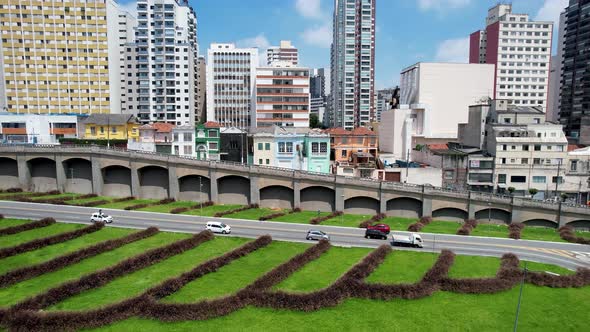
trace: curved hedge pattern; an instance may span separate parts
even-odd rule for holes
[[[559,233],[561,238],[566,241],[581,244],[590,244],[590,239],[589,239],[582,237],[576,236],[573,227],[565,225],[560,228],[559,229]]]
[[[257,204],[249,204],[249,205],[238,208],[220,212],[215,213],[214,216],[215,217],[223,217],[223,216],[252,209],[258,208],[260,206]]]
[[[457,233],[457,235],[463,235],[467,236],[471,234],[472,230],[477,227],[477,220],[473,219],[467,219],[458,230]]]
[[[425,226],[431,223],[433,219],[429,216],[424,216],[419,219],[419,221],[413,224],[409,225],[407,230],[411,232],[418,232]]]
[[[0,236],[10,235],[42,227],[46,227],[50,225],[55,224],[55,219],[51,218],[43,218],[43,219],[36,221],[12,227],[5,228],[0,230]]]
[[[367,228],[374,223],[379,221],[385,218],[387,214],[381,213],[375,215],[369,219],[363,221],[359,224],[359,228]]]
[[[322,222],[341,215],[344,213],[341,211],[336,211],[326,216],[312,218],[310,221],[310,224],[316,225],[321,223]]]

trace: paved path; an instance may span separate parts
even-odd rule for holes
[[[279,222],[258,221],[168,214],[148,212],[102,209],[104,213],[112,215],[115,221],[111,226],[130,228],[145,228],[154,226],[164,231],[195,233],[204,230],[207,221],[221,221],[233,227],[231,236],[247,237],[252,238],[267,234],[271,235],[275,240],[306,242],[305,235],[309,229],[319,229],[329,234],[333,245],[361,247],[376,247],[387,242],[383,240],[364,239],[364,230],[355,228],[300,224]],[[443,249],[449,249],[459,254],[500,257],[504,253],[512,252],[522,259],[558,265],[570,269],[581,267],[590,268],[590,246],[577,244],[497,238],[421,233],[425,246],[421,249],[395,247],[400,250],[415,250],[429,252],[439,252]],[[0,201],[0,212],[7,217],[37,219],[45,217],[52,217],[61,222],[80,223],[90,223],[90,215],[99,209],[95,208],[6,201]],[[393,234],[403,234],[408,232],[393,232]]]

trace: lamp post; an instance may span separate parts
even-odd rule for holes
[[[340,217],[341,221],[341,224],[343,224],[344,211],[342,211],[341,218]],[[344,205],[344,197],[345,197],[343,193],[341,196],[343,203]]]
[[[200,206],[200,211],[201,217],[203,213],[202,212],[203,207],[202,196],[202,178],[203,177],[199,176],[199,185],[200,191],[199,189],[200,198],[199,196]]]
[[[491,201],[489,202],[488,203],[488,223],[491,223],[491,205],[492,205]],[[490,198],[491,200],[491,197]]]
[[[72,166],[70,169],[69,167],[71,182],[72,180],[72,187],[74,187],[74,169]],[[72,192],[72,200],[76,199],[75,198],[75,196]],[[65,191],[65,188],[64,189]]]
[[[514,325],[513,330],[515,332],[517,331],[517,329],[519,314],[520,309],[524,283],[525,280],[527,275],[527,261],[525,261],[524,264],[524,268],[523,279],[522,277],[520,288],[518,302],[516,312]]]

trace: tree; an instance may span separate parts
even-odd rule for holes
[[[531,196],[535,196],[538,192],[538,190],[534,188],[530,188],[528,191]]]
[[[514,187],[508,187],[507,189],[510,194],[512,195],[514,193],[515,189]]]
[[[309,123],[310,128],[319,128],[323,125],[322,124],[319,120],[317,115],[315,114],[310,114],[310,118]]]

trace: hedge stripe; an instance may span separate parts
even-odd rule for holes
[[[50,225],[55,224],[55,220],[52,218],[45,218],[40,220],[23,224],[21,225],[0,229],[0,236],[10,235],[42,227],[46,227]]]

